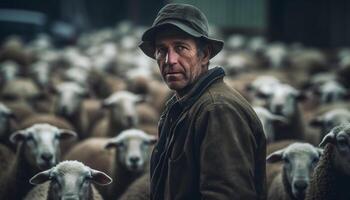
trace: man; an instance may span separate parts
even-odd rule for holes
[[[162,77],[169,88],[175,91],[175,95],[169,100],[159,122],[159,140],[152,154],[151,161],[151,200],[158,200],[188,200],[205,199],[236,200],[266,199],[265,168],[266,141],[260,122],[250,106],[238,93],[226,85],[223,81],[224,73],[223,69],[218,67],[208,70],[209,60],[217,54],[223,47],[223,42],[208,37],[208,23],[206,18],[200,10],[193,6],[185,4],[169,4],[160,10],[151,28],[144,32],[140,47],[145,54],[157,61]]]

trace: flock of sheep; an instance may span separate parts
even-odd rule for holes
[[[157,138],[157,125],[159,116],[165,103],[172,93],[162,81],[156,63],[144,55],[137,47],[144,28],[125,21],[112,28],[108,28],[82,35],[72,47],[56,48],[48,35],[41,35],[29,42],[23,42],[19,37],[11,37],[4,41],[0,48],[0,200],[34,200],[59,199],[72,200],[83,199],[92,200],[103,199],[110,200],[123,199],[138,200],[149,199],[149,157]],[[263,125],[267,140],[267,180],[268,200],[350,199],[350,190],[345,189],[350,181],[350,78],[350,49],[322,50],[304,47],[300,44],[286,44],[266,41],[263,37],[247,37],[240,35],[225,36],[225,49],[211,60],[210,66],[223,66],[226,72],[225,82],[239,91],[252,105]]]

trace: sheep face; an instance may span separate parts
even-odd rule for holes
[[[269,61],[271,67],[274,68],[281,68],[286,59],[287,55],[287,47],[280,43],[275,43],[268,46],[267,47],[264,53],[267,58]]]
[[[289,119],[289,118],[295,114],[297,107],[297,101],[303,97],[303,96],[299,91],[294,88],[290,86],[285,84],[281,84],[281,85],[274,87],[274,92],[271,94],[266,96],[268,107],[271,112],[278,115],[281,115]]]
[[[31,74],[33,78],[40,87],[47,87],[49,86],[51,71],[50,65],[46,62],[40,61],[42,62],[38,62],[32,65],[31,70]]]
[[[331,103],[346,100],[350,96],[349,93],[345,87],[336,81],[328,81],[316,88],[314,92],[316,96],[320,98],[320,102],[323,104]]]
[[[35,169],[43,170],[51,167],[55,165],[60,159],[60,151],[59,140],[65,138],[76,137],[75,133],[69,130],[59,129],[55,127],[48,124],[36,124],[26,129],[22,130],[16,132],[11,135],[10,140],[14,143],[23,142],[24,154],[25,158],[30,165]]]
[[[322,150],[312,146],[312,145],[305,143],[294,143],[283,149],[277,151],[271,154],[267,158],[267,162],[271,163],[281,161],[283,161],[283,172],[286,176],[288,182],[293,195],[297,199],[304,199],[306,190],[307,188],[314,169],[317,164],[322,153]]]
[[[117,147],[117,158],[118,162],[128,170],[138,172],[144,170],[150,155],[151,146],[156,142],[156,138],[153,136],[147,134],[140,130],[134,129],[129,129],[122,132],[117,136],[108,142],[105,147],[106,148]]]
[[[266,106],[267,106],[267,97],[271,96],[274,92],[274,87],[279,85],[280,81],[276,78],[272,76],[266,76],[264,75],[257,78],[250,84],[246,88],[250,96],[253,105]]]
[[[19,68],[18,64],[15,63],[11,61],[5,61],[7,62],[3,62],[0,66],[0,76],[3,80],[5,83],[11,80],[14,80],[19,74]]]
[[[9,125],[10,121],[11,118],[15,118],[15,116],[11,110],[6,106],[4,104],[0,103],[0,138],[6,137],[5,136],[9,133],[7,133],[10,123]],[[8,139],[7,137],[6,139]]]
[[[269,142],[272,142],[274,139],[274,132],[273,123],[276,122],[287,123],[287,119],[285,117],[277,115],[272,114],[270,111],[263,107],[255,106],[253,108],[262,124],[264,131],[266,137]]]
[[[320,144],[321,147],[325,146],[328,142],[336,146],[333,158],[333,162],[336,169],[340,172],[348,176],[350,176],[350,123],[346,123],[335,127],[325,136]]]
[[[112,118],[113,119],[120,122],[124,127],[130,127],[134,126],[138,124],[138,115],[136,109],[136,104],[142,101],[142,97],[126,91],[118,91],[110,96],[102,102],[104,108],[109,108],[111,112]]]
[[[321,135],[324,136],[328,133],[335,127],[341,125],[341,124],[350,123],[350,111],[343,109],[333,109],[321,115],[316,117],[310,121],[310,125],[315,127],[319,127],[321,130]]]
[[[56,88],[57,94],[58,96],[55,110],[56,114],[66,117],[68,117],[73,115],[79,111],[83,98],[87,96],[87,92],[85,88],[84,88],[78,84],[73,82],[66,82],[59,84]]]
[[[30,179],[30,184],[40,184],[46,181],[50,180],[50,184],[49,195],[53,197],[52,199],[57,200],[76,200],[91,199],[92,193],[91,182],[101,185],[106,185],[111,183],[112,179],[104,173],[90,168],[81,163],[77,161],[63,161],[56,166],[48,170],[39,173],[34,176]]]

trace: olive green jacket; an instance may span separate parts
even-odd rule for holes
[[[178,100],[174,97],[168,102],[159,122],[159,140],[153,151],[151,159],[151,200],[190,200],[203,199],[236,200],[266,199],[266,174],[265,170],[266,142],[261,123],[247,101],[237,92],[223,82],[224,72],[222,68],[214,68],[201,78],[189,92],[186,96]]]

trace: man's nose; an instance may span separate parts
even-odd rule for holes
[[[166,64],[170,64],[171,65],[176,63],[177,61],[178,56],[175,52],[169,51],[168,51],[165,57],[165,62]]]

